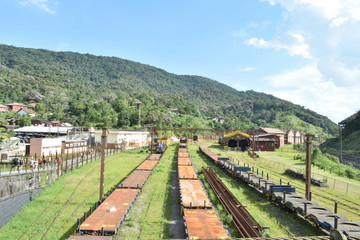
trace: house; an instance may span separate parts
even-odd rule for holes
[[[55,156],[56,154],[60,154],[62,149],[62,143],[63,139],[61,138],[31,138],[30,141],[30,152],[29,156],[35,157],[36,155],[37,157],[44,156]]]
[[[295,130],[294,131],[294,144],[298,144],[303,143],[302,140],[302,135],[299,131]]]
[[[226,120],[226,118],[224,117],[207,117],[207,120],[212,120],[220,123],[224,123]]]
[[[6,105],[8,106],[8,107],[10,111],[19,111],[21,109],[27,109],[28,107],[27,105],[20,103],[11,103]]]
[[[287,144],[294,144],[294,131],[292,130],[284,130],[285,134],[284,139],[284,143]]]
[[[17,110],[19,111],[15,112],[21,116],[28,115],[31,117],[34,117],[38,115],[36,112],[31,109],[25,108],[26,109],[21,108],[23,109]]]
[[[7,106],[3,105],[0,104],[0,112],[8,112],[9,110],[9,108]]]
[[[37,119],[31,119],[31,125],[34,126],[40,126],[47,127],[54,126],[54,125],[51,121],[47,120]]]
[[[258,135],[259,134],[270,134],[275,136],[278,137],[278,141],[276,142],[275,143],[275,147],[278,148],[282,147],[285,143],[285,134],[282,130],[274,128],[261,128],[257,130]]]
[[[266,134],[260,134],[262,135],[257,135],[252,138],[251,140],[251,144],[254,149],[254,151],[275,151],[276,147],[276,142],[278,141],[278,137],[276,135]]]
[[[222,143],[224,147],[224,149],[228,149],[230,148],[236,150],[240,150],[245,151],[249,148],[251,135],[248,134],[239,130],[237,130],[235,131],[223,136]]]

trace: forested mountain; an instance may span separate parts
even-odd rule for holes
[[[114,57],[106,57],[68,52],[57,52],[45,50],[21,48],[5,45],[0,45],[0,104],[6,104],[12,102],[37,103],[35,110],[39,112],[43,118],[47,118],[51,120],[71,120],[80,125],[88,125],[118,127],[129,127],[137,124],[138,100],[142,102],[141,107],[142,124],[154,124],[162,126],[253,129],[260,126],[275,127],[286,129],[297,129],[303,131],[326,135],[336,134],[336,125],[327,118],[307,109],[267,94],[250,91],[240,92],[226,85],[210,79],[198,76],[180,75],[171,74],[161,69],[147,65]],[[228,121],[224,125],[204,120],[207,116],[219,116],[226,117]]]
[[[360,168],[360,111],[357,112],[339,123],[342,127],[342,138],[338,137],[329,139],[327,141],[320,145],[321,149],[325,152],[340,156],[340,149],[342,148],[342,153],[344,158],[349,162],[351,162],[359,168]],[[342,146],[340,145],[342,141]]]

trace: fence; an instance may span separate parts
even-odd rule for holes
[[[51,156],[41,158],[41,164],[38,163],[35,167],[30,164],[37,159],[35,158],[26,158],[25,163],[21,166],[16,166],[15,171],[12,167],[10,171],[0,172],[0,199],[11,197],[12,195],[27,191],[32,191],[40,187],[44,187],[54,182],[58,178],[67,172],[71,171],[100,157],[101,153],[99,147],[85,152],[73,154],[66,154],[62,156],[55,156],[55,159]],[[106,149],[105,155],[108,156],[123,150],[119,148],[112,149]],[[46,164],[43,163],[45,159]]]
[[[318,173],[313,172],[312,170],[312,178],[324,181],[330,189],[343,193],[347,195],[355,196],[360,199],[360,184],[358,185],[347,182]],[[301,168],[299,168],[283,163],[277,161],[273,161],[268,159],[262,158],[256,158],[256,162],[257,161],[259,165],[270,167],[270,168],[279,170],[284,172],[287,169],[289,169],[305,174],[305,166]],[[236,163],[240,163],[241,162],[237,159],[233,159]],[[314,165],[313,168],[315,167]]]

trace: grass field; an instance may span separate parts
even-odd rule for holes
[[[171,213],[170,211],[172,203],[170,196],[170,191],[172,175],[172,172],[176,171],[175,151],[176,145],[171,145],[166,151],[144,186],[141,194],[137,199],[120,229],[117,239],[167,239],[172,237],[169,231],[169,221]]]
[[[0,239],[66,239],[72,232],[74,224],[76,224],[77,218],[81,218],[86,211],[99,199],[99,189],[100,161],[94,161],[66,174],[51,185],[47,186],[40,195],[26,206],[4,226],[0,230]],[[123,179],[145,159],[149,155],[145,153],[139,153],[139,150],[131,150],[133,151],[124,152],[113,155],[106,158],[105,169],[105,192]]]
[[[284,169],[281,165],[285,164],[299,168],[303,168],[304,163],[293,159],[294,154],[296,153],[286,149],[274,152],[261,152],[259,158],[251,159],[247,153],[221,150],[218,144],[214,144],[209,142],[202,142],[206,145],[213,151],[224,156],[230,157],[235,162],[241,165],[248,164],[260,173],[263,171],[265,176],[269,173],[270,180],[276,183],[279,183],[281,178],[284,183],[290,182],[290,184],[296,187],[296,190],[299,195],[305,195],[305,184],[303,181],[292,178],[284,174]],[[312,200],[320,204],[319,205],[333,209],[335,201],[339,202],[338,208],[338,212],[346,216],[351,220],[360,222],[360,200],[359,192],[352,194],[345,194],[343,189],[322,188],[312,185]],[[356,184],[360,185],[359,183],[344,177],[340,177],[336,175],[332,175],[328,172],[324,172],[314,167],[312,172],[317,173],[321,172],[329,177],[336,179],[342,182],[348,182],[356,186]]]
[[[214,163],[198,152],[199,144],[188,144],[188,148],[195,165],[200,172],[203,167],[212,167],[224,183],[243,205],[247,207],[247,209],[262,226],[270,227],[265,232],[265,234],[274,237],[310,236],[319,235],[325,235],[321,230],[312,227],[308,222],[297,217],[293,214],[283,211],[255,192],[245,184],[239,182],[230,177],[217,167]],[[219,212],[221,219],[226,223],[228,214],[224,212]],[[210,193],[211,196],[213,193]]]

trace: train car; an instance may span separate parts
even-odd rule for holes
[[[119,188],[126,188],[141,189],[150,175],[151,175],[152,171],[134,170],[119,186]]]
[[[83,233],[93,235],[116,235],[117,231],[124,219],[128,211],[131,207],[136,198],[139,193],[139,189],[115,189],[113,193],[107,198],[102,203],[79,227],[79,233]]]
[[[162,155],[163,154],[151,154],[148,158],[147,160],[150,160],[159,161]]]
[[[178,166],[178,175],[179,179],[198,179],[197,174],[193,166]]]
[[[187,152],[183,151],[179,151],[178,154],[178,158],[183,158],[181,157],[189,158],[190,156],[188,152],[186,151]]]
[[[202,208],[212,208],[212,205],[199,179],[192,180],[184,179],[180,179],[179,182],[179,186],[181,199],[181,203],[184,208],[197,208],[195,209]]]
[[[184,217],[186,228],[187,234],[189,239],[225,239],[229,237],[223,226],[221,222],[218,218],[214,210],[210,209],[184,209]]]
[[[333,214],[329,209],[319,206],[316,202],[310,201],[303,197],[296,194],[296,189],[287,185],[277,185],[266,179],[252,172],[250,168],[246,169],[240,169],[230,161],[220,161],[221,158],[208,149],[200,147],[200,151],[210,159],[219,164],[227,172],[247,183],[258,191],[260,190],[266,197],[275,203],[308,219],[316,225],[328,231],[337,229],[345,235],[349,237],[360,238],[360,223],[354,222],[349,222],[345,216],[338,214]]]
[[[136,170],[152,171],[158,163],[158,161],[149,160],[145,160],[142,164],[139,164],[141,165],[137,167]]]
[[[190,166],[192,165],[192,161],[191,161],[190,157],[179,157],[178,160],[178,166]]]
[[[84,235],[72,235],[66,240],[111,240],[114,238],[111,236],[100,236]]]

